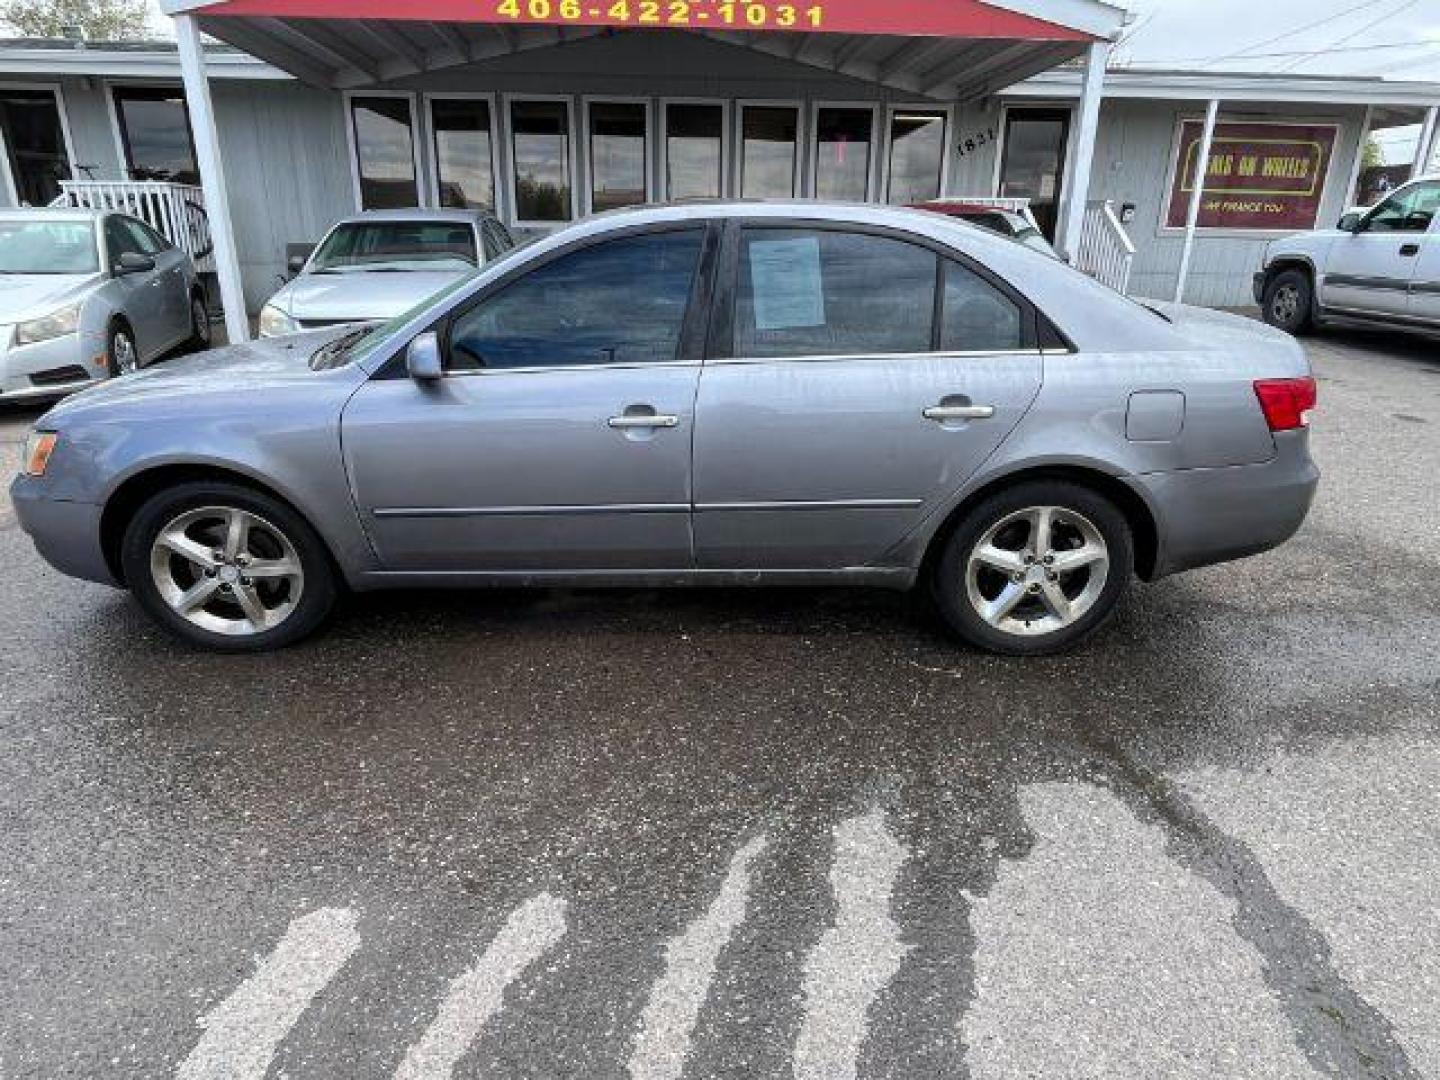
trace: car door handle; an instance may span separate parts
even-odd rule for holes
[[[996,411],[993,406],[961,405],[953,406],[934,406],[924,410],[923,415],[926,419],[939,422],[959,420],[993,419]]]
[[[609,418],[607,422],[609,428],[619,430],[638,429],[675,428],[679,426],[680,421],[678,416],[670,415],[623,415]]]
[[[1399,250],[1399,254],[1404,257],[1414,257],[1420,253],[1420,245],[1416,243],[1409,243],[1402,246]]]

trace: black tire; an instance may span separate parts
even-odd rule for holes
[[[121,562],[127,586],[147,613],[180,640],[210,650],[226,652],[258,652],[286,647],[308,636],[324,622],[333,607],[337,592],[336,574],[323,542],[299,513],[272,496],[242,485],[220,481],[202,481],[182,484],[154,495],[139,508],[127,527],[122,541]],[[264,525],[282,535],[294,550],[304,576],[292,609],[273,628],[236,635],[203,628],[178,613],[163,597],[152,573],[151,556],[157,535],[186,512],[210,508],[232,509],[263,519]],[[229,598],[217,594],[216,601],[222,611]],[[256,582],[259,587],[271,588],[266,583]]]
[[[1110,500],[1081,484],[1057,480],[1025,481],[990,496],[974,507],[951,533],[936,563],[929,583],[934,601],[947,626],[967,644],[986,651],[1011,656],[1041,656],[1070,650],[1100,630],[1113,615],[1134,574],[1134,543],[1131,529],[1123,512]],[[971,553],[996,526],[1003,528],[997,542],[1007,529],[1030,528],[1020,514],[1043,506],[1061,510],[1054,542],[1072,547],[1081,535],[1077,522],[1087,524],[1104,544],[1109,563],[1102,581],[1097,573],[1094,598],[1084,600],[1093,570],[1079,569],[1054,580],[1062,590],[1076,589],[1075,599],[1088,604],[1074,621],[1047,632],[1028,629],[1033,623],[1022,621],[1032,615],[1041,623],[1050,613],[1041,596],[1026,595],[1014,609],[1014,632],[989,623],[972,603],[968,573]],[[1010,588],[1009,575],[987,568],[977,573],[976,590],[981,600],[997,599],[1001,590]],[[1027,590],[1045,587],[1027,578],[1017,585]],[[1038,559],[1032,573],[1043,578],[1049,571]],[[1016,570],[1029,575],[1032,569]]]
[[[1308,334],[1315,328],[1313,284],[1309,274],[1299,269],[1288,269],[1269,277],[1263,295],[1262,315],[1265,322],[1297,336]]]
[[[191,335],[187,346],[193,351],[204,351],[211,347],[212,337],[209,313],[204,294],[201,290],[197,289],[191,294],[189,303],[190,307]]]
[[[133,331],[123,319],[116,319],[111,325],[107,333],[106,344],[106,356],[108,369],[112,377],[117,377],[128,372],[124,369],[125,355],[123,342],[128,343],[129,355],[134,358],[134,365],[129,371],[138,371],[140,367],[138,350]]]

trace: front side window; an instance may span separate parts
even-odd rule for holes
[[[745,358],[876,355],[930,351],[932,347],[938,256],[917,245],[881,236],[824,230],[750,229],[743,233],[735,316],[734,353]]]
[[[449,365],[452,371],[607,364],[667,363],[676,359],[702,244],[701,229],[632,236],[603,242],[560,257],[524,275],[456,318],[450,334]]]
[[[940,196],[947,141],[947,118],[943,112],[923,110],[906,110],[894,113],[890,125],[890,148],[888,200],[891,204],[908,205],[935,199]]]
[[[356,97],[350,99],[361,207],[366,210],[406,208],[418,206],[411,108],[407,97]]]
[[[799,113],[797,109],[785,107],[747,106],[742,109],[741,130],[741,197],[746,198],[790,198],[796,195]]]
[[[856,108],[820,108],[816,114],[816,156],[815,193],[818,198],[828,200],[863,201],[868,197],[874,113],[869,107]]]
[[[448,208],[495,209],[494,163],[491,110],[488,101],[476,99],[435,99],[430,105],[440,206]]]
[[[1365,220],[1366,231],[1383,232],[1427,232],[1440,205],[1440,183],[1425,182],[1406,186],[1397,191],[1375,208]]]
[[[94,227],[89,221],[54,221],[16,220],[0,220],[0,274],[22,275],[33,274],[93,274],[99,270],[99,258]]]
[[[124,229],[128,231],[134,243],[143,254],[155,256],[172,246],[147,225],[135,219],[122,217],[118,219]]]
[[[570,221],[572,216],[572,164],[569,103],[561,101],[516,101],[511,104],[511,116],[516,197],[516,220],[523,222],[546,223]]]
[[[184,94],[179,88],[173,89],[149,87],[116,87],[112,92],[130,179],[165,181],[197,185],[199,180]]]
[[[377,271],[436,270],[468,270],[478,266],[474,229],[465,222],[383,220],[341,224],[332,231],[313,255],[308,269],[310,273],[339,273]]]
[[[697,104],[670,104],[665,109],[665,160],[667,197],[673,200],[717,198],[723,194],[724,132],[724,108],[719,105]]]
[[[589,112],[589,141],[591,168],[591,208],[597,212],[641,204],[647,200],[647,170],[648,110],[643,103],[592,103]]]
[[[139,241],[137,232],[131,229],[123,218],[111,216],[105,219],[104,229],[110,267],[113,269],[119,265],[121,256],[125,254],[135,254],[142,255],[147,254]]]

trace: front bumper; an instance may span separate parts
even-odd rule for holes
[[[1309,453],[1307,430],[1276,433],[1277,455],[1264,463],[1218,468],[1193,469],[1134,476],[1127,478],[1151,507],[1160,528],[1155,578],[1269,551],[1289,540],[1301,527],[1314,500],[1321,475]]]
[[[14,327],[6,327],[0,338],[0,401],[55,398],[92,385],[109,377],[104,336],[82,332],[65,335],[35,344],[17,345],[13,343]]]
[[[53,499],[42,492],[43,480],[22,475],[16,478],[10,487],[10,496],[20,525],[31,538],[38,552],[52,567],[67,575],[114,586],[119,585],[104,556],[100,528],[102,507],[94,504]]]

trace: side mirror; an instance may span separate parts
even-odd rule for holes
[[[313,251],[316,245],[312,244],[288,244],[286,250],[286,265],[288,274],[293,278],[301,272]]]
[[[156,265],[155,260],[150,256],[135,252],[123,252],[116,263],[115,271],[117,275],[126,275],[153,271]]]
[[[1361,231],[1361,227],[1363,220],[1363,215],[1359,212],[1355,211],[1351,211],[1343,214],[1337,226],[1339,230],[1349,233],[1357,233]]]
[[[419,335],[412,340],[407,348],[406,355],[407,372],[412,379],[423,382],[438,380],[443,377],[443,361],[438,336],[433,330]]]

